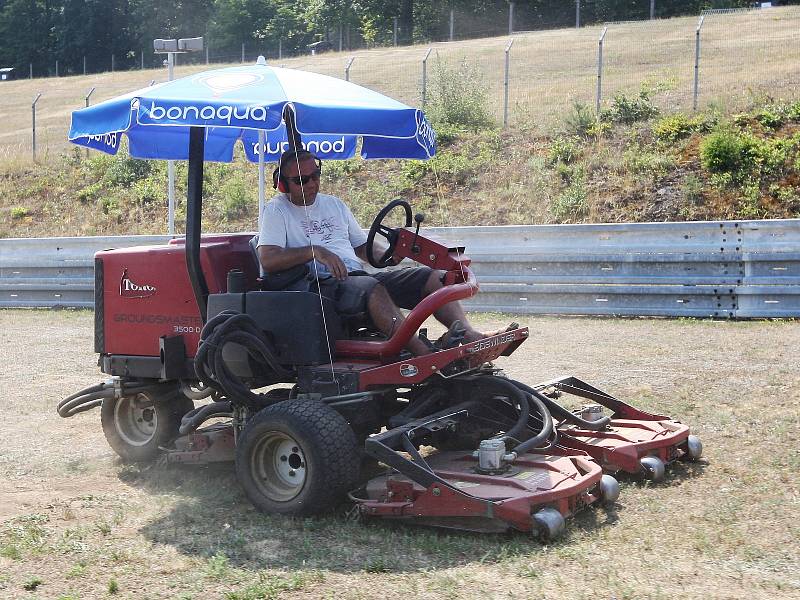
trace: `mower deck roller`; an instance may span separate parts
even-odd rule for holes
[[[499,532],[511,529],[538,534],[543,540],[552,540],[562,533],[567,518],[597,501],[613,502],[619,493],[615,479],[602,473],[601,467],[583,452],[566,449],[551,449],[547,454],[529,453],[519,457],[503,472],[489,474],[480,472],[478,460],[471,452],[439,452],[425,459],[436,481],[426,487],[399,473],[387,474],[372,479],[361,491],[363,497],[352,495],[363,515],[402,520],[417,524],[484,532]]]
[[[657,483],[665,477],[667,465],[677,460],[698,460],[702,454],[702,444],[697,436],[691,434],[688,426],[667,416],[653,414],[637,409],[574,377],[564,377],[536,385],[533,389],[540,391],[550,398],[557,398],[565,394],[593,401],[598,404],[584,406],[580,411],[583,420],[594,420],[602,418],[602,406],[613,411],[608,423],[600,429],[592,429],[566,421],[558,426],[559,443],[567,447],[586,452],[598,462],[606,473],[615,474],[621,471],[633,475],[641,475]]]

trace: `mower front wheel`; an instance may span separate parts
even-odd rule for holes
[[[177,437],[181,419],[185,414],[194,408],[193,402],[178,392],[159,393],[148,391],[133,395],[104,399],[101,408],[101,422],[104,434],[110,446],[123,460],[131,462],[147,462],[156,458],[161,448]]]
[[[333,409],[317,401],[290,399],[262,409],[249,421],[237,442],[236,455],[236,475],[250,501],[261,511],[294,516],[305,516],[320,513],[338,504],[358,479],[361,455],[355,433],[345,419]]]

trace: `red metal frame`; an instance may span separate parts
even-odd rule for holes
[[[602,478],[602,469],[582,451],[555,447],[544,453],[529,453],[518,458],[507,473],[498,475],[487,475],[476,472],[477,460],[469,452],[440,452],[426,459],[436,474],[448,484],[433,483],[426,488],[399,474],[390,474],[373,479],[366,487],[367,498],[357,498],[362,514],[387,518],[407,519],[440,526],[495,531],[510,528],[528,532],[535,528],[532,516],[538,509],[546,507],[556,508],[565,519],[599,499],[593,491]],[[482,526],[462,526],[459,522],[481,519]]]

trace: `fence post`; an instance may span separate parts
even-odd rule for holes
[[[37,92],[37,95],[33,102],[31,106],[32,110],[32,154],[33,162],[36,162],[36,105],[38,101],[42,94]]]
[[[504,101],[503,124],[504,129],[508,126],[508,116],[509,94],[509,82],[510,60],[510,51],[514,41],[512,38],[505,49],[505,62],[504,85]]]
[[[650,0],[650,18],[651,20],[655,19],[655,4],[656,0]]]
[[[281,60],[282,60],[282,40],[283,39],[279,38],[278,49],[278,59]]]
[[[241,51],[241,63],[244,64],[245,60],[245,42],[242,42]]]
[[[84,54],[83,59],[83,75],[86,75],[86,57]]]
[[[581,0],[576,0],[576,10],[575,25],[576,29],[581,27],[580,26],[581,6]]]
[[[430,54],[433,48],[429,48],[426,53],[422,61],[422,83],[421,104],[424,109],[426,103],[427,81],[427,61]]]
[[[90,102],[90,98],[96,88],[92,87],[86,95],[85,98],[85,107],[89,108]],[[85,151],[87,159],[89,156],[89,148],[88,149],[87,147]]]
[[[113,53],[111,56],[111,72],[113,73],[115,69],[115,57]]]
[[[347,63],[345,69],[345,80],[349,82],[350,80],[350,69],[355,57],[350,57],[350,58]]]
[[[509,12],[508,27],[508,31],[509,35],[512,35],[514,30],[514,12],[515,2],[511,1],[513,2],[509,2]]]
[[[205,62],[207,66],[209,63],[209,45],[207,40],[206,39],[205,54]]]
[[[397,47],[398,25],[398,17],[394,16],[396,17],[393,17],[393,46]]]
[[[55,75],[58,79],[59,75],[59,62],[57,59],[55,62]]]
[[[602,81],[603,59],[603,52],[604,40],[608,27],[605,27],[602,32],[599,39],[598,54],[598,69],[597,80],[596,103],[596,113],[599,117],[600,112],[602,93]]]
[[[700,17],[696,30],[696,34],[694,76],[693,108],[695,112],[698,107],[699,85],[699,66],[701,46],[701,32],[703,25],[705,16],[704,15]]]
[[[141,70],[144,70],[144,50],[142,50],[141,53]]]
[[[449,30],[449,41],[453,42],[454,38],[454,10],[452,7],[450,11]]]
[[[33,65],[31,62],[29,65],[29,79],[32,79],[33,77]]]

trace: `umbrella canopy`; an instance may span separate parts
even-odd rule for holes
[[[257,162],[262,152],[265,160],[274,160],[289,146],[284,114],[293,114],[295,127],[306,147],[322,158],[345,159],[354,156],[358,137],[362,137],[361,154],[364,158],[400,158],[427,159],[435,154],[435,134],[422,112],[369,89],[333,77],[302,71],[268,66],[260,60],[259,64],[212,70],[141,89],[73,112],[69,141],[116,155],[123,133],[128,137],[130,154],[135,158],[181,160],[188,159],[190,127],[205,127],[204,159],[208,161],[231,162],[236,142],[241,141],[249,160]],[[259,144],[259,131],[265,132],[265,143]]]

